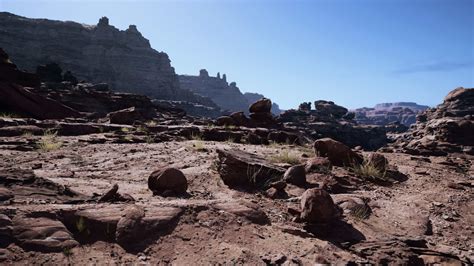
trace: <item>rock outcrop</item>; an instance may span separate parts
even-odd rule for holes
[[[381,125],[383,126],[398,122],[403,125],[408,126],[416,122],[416,115],[429,108],[428,106],[421,105],[411,102],[397,102],[395,103],[384,103],[375,105],[373,108],[367,108],[367,107],[356,109],[354,110],[355,114],[355,119],[359,124],[372,125]]]
[[[33,72],[36,70],[37,66],[54,62],[63,69],[71,71],[79,79],[97,83],[106,82],[115,90],[137,93],[160,99],[189,101],[201,103],[206,100],[188,91],[180,89],[178,79],[167,53],[155,51],[133,24],[127,30],[120,30],[111,25],[106,17],[101,18],[97,25],[86,25],[69,21],[65,22],[42,19],[31,19],[0,11],[0,31],[1,35],[0,44],[20,68]]]
[[[215,77],[211,77],[205,69],[201,69],[198,76],[186,75],[179,75],[179,81],[181,88],[191,91],[201,96],[209,98],[223,110],[232,112],[235,111],[245,111],[248,106],[248,102],[237,86],[235,82],[228,83],[225,73],[221,79],[219,74]]]
[[[446,155],[447,153],[462,152],[470,154],[474,154],[474,124],[473,120],[474,114],[474,88],[464,88],[460,87],[450,92],[445,98],[443,103],[434,108],[430,108],[417,116],[417,121],[407,133],[397,136],[396,143],[394,144],[395,150],[399,150],[412,154],[437,155]]]
[[[0,48],[0,111],[20,115],[26,115],[41,119],[56,119],[68,117],[79,117],[82,115],[75,110],[47,97],[42,96],[32,92],[33,88],[28,87],[38,87],[40,84],[39,78],[33,74],[24,72],[17,69],[16,65],[11,62],[7,53]]]

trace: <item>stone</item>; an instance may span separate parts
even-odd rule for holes
[[[315,157],[310,159],[306,162],[305,169],[306,173],[312,173],[316,172],[323,173],[327,173],[331,172],[332,168],[332,166],[331,162],[328,158],[322,157]]]
[[[341,106],[335,104],[334,102],[330,101],[319,100],[314,102],[314,104],[316,111],[321,112],[319,113],[327,114],[337,119],[339,119],[343,117],[348,111],[347,109]]]
[[[371,152],[373,153],[369,153],[366,159],[367,163],[373,166],[377,169],[383,172],[387,169],[388,165],[388,161],[385,156],[381,154],[376,152]]]
[[[263,98],[259,100],[250,105],[249,110],[250,113],[270,113],[271,111],[272,104],[271,100],[266,98]]]
[[[228,202],[224,203],[218,203],[212,206],[218,209],[235,215],[244,217],[251,222],[262,225],[269,223],[269,219],[265,212],[263,211],[254,204],[247,202]]]
[[[8,189],[6,188],[0,187],[0,201],[5,201],[10,199],[14,197],[13,193]]]
[[[186,193],[188,186],[187,180],[183,173],[179,170],[175,168],[167,167],[155,171],[149,176],[148,181],[148,185],[149,189],[153,191],[153,193],[157,194],[161,194],[166,191],[170,191],[178,195]]]
[[[296,165],[287,169],[287,170],[284,175],[283,179],[285,182],[293,184],[299,186],[304,186],[306,183],[306,176],[305,167],[302,165]]]
[[[474,117],[474,88],[464,88],[460,87],[453,90],[446,96],[444,102],[434,108],[427,109],[422,113],[417,116],[417,122],[409,130],[406,134],[398,135],[391,147],[404,152],[415,155],[440,156],[445,156],[450,153],[465,153],[470,154],[474,153],[474,123],[472,118]]]
[[[72,235],[60,221],[44,217],[25,217],[17,216],[12,220],[13,228],[13,235],[18,244],[25,250],[48,252],[60,252],[66,249],[70,249],[80,244],[75,240]]]
[[[314,145],[314,149],[317,156],[326,157],[330,160],[333,165],[338,166],[351,166],[355,164],[360,164],[363,162],[363,158],[358,154],[353,151],[348,147],[342,143],[332,139],[328,138],[324,138],[315,141]]]
[[[278,143],[283,143],[293,145],[300,145],[301,143],[299,136],[297,134],[283,131],[273,131],[269,133],[267,137],[268,141],[272,141]]]
[[[221,126],[228,126],[235,125],[234,119],[232,117],[226,116],[221,116],[216,119],[216,125]]]
[[[257,187],[271,179],[281,179],[285,171],[283,168],[271,164],[262,158],[261,158],[256,155],[238,150],[233,150],[229,151],[221,149],[217,149],[218,157],[218,163],[217,161],[219,175],[225,184],[230,187]]]
[[[248,106],[257,101],[263,98],[267,98],[263,95],[258,93],[246,92],[245,91],[244,96],[247,100],[248,104],[246,105]],[[280,110],[278,103],[272,102],[271,113],[275,115],[279,115],[282,111],[283,110]],[[245,110],[244,108],[243,110]]]
[[[310,223],[329,223],[339,216],[338,210],[331,197],[325,190],[317,188],[313,188],[305,191],[301,197],[301,212],[300,219],[305,222]]]
[[[145,216],[144,208],[134,205],[125,210],[124,214],[117,223],[115,235],[116,241],[123,247],[128,247],[133,245],[137,241],[141,240],[146,232],[142,226],[142,220]]]
[[[233,120],[236,125],[239,126],[247,126],[249,123],[249,118],[245,116],[245,113],[243,112],[234,112],[229,115]]]
[[[153,119],[156,115],[156,112],[155,112],[148,110],[142,110],[136,107],[131,107],[129,108],[109,113],[107,116],[109,119],[110,123],[115,124],[123,124],[132,125],[137,122],[141,121],[145,121]]]
[[[57,63],[48,63],[48,64],[37,66],[36,71],[36,73],[39,77],[41,81],[50,82],[61,82],[62,80],[62,70]]]

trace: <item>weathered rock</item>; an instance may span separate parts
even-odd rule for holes
[[[264,98],[263,98],[259,100],[250,105],[249,110],[250,113],[269,113],[271,114],[272,103],[270,99]]]
[[[156,114],[157,113],[152,110],[148,109],[149,110],[143,110],[136,107],[131,107],[129,108],[109,113],[107,116],[109,119],[110,123],[117,124],[126,124],[131,125],[139,121],[145,121],[153,119],[156,115]]]
[[[284,175],[283,179],[288,183],[290,183],[299,186],[304,186],[306,183],[306,176],[305,167],[302,165],[298,165],[288,168]]]
[[[314,102],[315,109],[319,112],[324,114],[328,114],[334,118],[339,119],[343,117],[348,111],[347,109],[341,106],[335,104],[334,102],[330,101],[319,100]]]
[[[351,166],[355,164],[359,164],[363,161],[362,157],[353,151],[348,147],[342,143],[329,138],[324,138],[315,141],[314,145],[315,153],[319,156],[326,157],[330,160],[333,165],[340,166]]]
[[[0,187],[0,202],[3,201],[9,200],[10,199],[14,197],[13,193],[8,189],[6,188]]]
[[[60,221],[44,217],[25,217],[17,216],[12,220],[13,228],[13,235],[17,243],[23,248],[27,250],[46,252],[59,252],[77,246],[79,243],[74,239],[72,235]]]
[[[258,224],[268,224],[269,220],[268,216],[257,206],[248,202],[229,202],[225,203],[219,203],[214,205],[215,208],[243,217],[252,222]]]
[[[249,118],[245,116],[245,113],[243,112],[234,112],[229,115],[233,120],[236,125],[239,126],[247,126],[249,123]]]
[[[216,119],[216,125],[221,126],[226,126],[235,125],[234,119],[228,116],[221,116]]]
[[[304,192],[301,198],[301,220],[308,223],[328,223],[335,219],[339,214],[338,210],[331,197],[325,190],[317,188],[312,188],[314,189],[309,189]]]
[[[283,143],[295,145],[300,145],[301,141],[298,135],[297,134],[283,131],[273,131],[268,134],[267,140],[275,142],[278,143]]]
[[[118,193],[119,186],[117,185],[119,184],[114,184],[111,188],[104,193],[99,199],[98,202],[121,202],[134,201],[134,198],[131,196],[127,194],[122,194]]]
[[[285,171],[284,169],[273,165],[269,163],[265,160],[253,154],[237,150],[229,151],[217,149],[218,157],[218,171],[223,182],[230,187],[236,187],[240,186],[247,187],[256,187],[271,179],[281,179]]]
[[[52,181],[36,176],[32,170],[12,168],[7,168],[5,169],[0,169],[0,187],[4,186],[8,188],[15,197],[15,199],[22,200],[48,200],[52,202],[75,202],[87,200],[86,196],[72,190],[66,186],[60,185]]]
[[[183,173],[179,170],[175,168],[168,167],[154,171],[149,177],[148,180],[148,185],[149,189],[153,191],[153,193],[158,194],[162,194],[168,191],[178,195],[186,193],[187,187],[188,187],[187,180]]]
[[[12,230],[13,230],[12,226],[12,222],[10,218],[6,215],[4,214],[0,214],[0,248],[6,247],[14,241],[13,237],[12,236]]]
[[[465,153],[469,154],[474,153],[474,123],[472,118],[474,117],[474,88],[464,88],[460,87],[450,92],[446,97],[443,103],[434,108],[425,111],[417,116],[417,123],[412,126],[409,131],[404,134],[397,135],[395,138],[396,142],[391,146],[404,152],[416,155],[432,155],[436,156],[445,155],[449,153]]]
[[[21,125],[19,126],[12,126],[4,127],[0,128],[0,136],[5,136],[9,137],[16,136],[20,136],[26,133],[35,135],[39,135],[44,133],[44,130],[34,125]]]
[[[331,171],[332,167],[331,161],[327,158],[323,157],[315,157],[310,159],[306,162],[305,169],[307,173],[319,172],[322,173],[327,173]]]
[[[117,224],[115,235],[117,243],[124,247],[129,247],[134,245],[136,241],[138,241],[145,236],[146,232],[142,226],[142,220],[145,216],[144,208],[134,205],[125,210],[123,215],[120,219]]]
[[[245,92],[244,95],[248,102],[247,106],[263,98],[267,98],[263,95],[258,93]],[[281,111],[278,104],[274,102],[272,102],[271,113],[275,115],[279,115],[281,112]],[[241,109],[244,110],[246,109]]]

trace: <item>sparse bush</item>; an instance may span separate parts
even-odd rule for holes
[[[197,133],[198,134],[193,133],[191,136],[191,139],[197,141],[202,141],[203,139],[201,134]]]
[[[66,257],[68,257],[72,255],[73,255],[72,249],[70,248],[64,248],[62,252]]]
[[[299,164],[300,163],[300,159],[298,155],[289,151],[290,150],[283,150],[278,154],[276,155],[271,157],[271,161],[275,163],[287,163],[293,165]]]
[[[130,129],[126,127],[123,127],[119,130],[124,133],[129,133],[130,131]]]
[[[155,143],[155,136],[151,135],[147,135],[145,138],[146,143],[151,144],[151,143]]]
[[[139,132],[145,133],[148,132],[148,128],[144,126],[141,125],[137,127],[136,131]]]
[[[199,140],[196,140],[192,142],[191,148],[197,151],[206,151],[205,145],[203,141]]]
[[[0,118],[17,118],[18,116],[12,113],[0,113]]]
[[[83,233],[87,231],[87,226],[84,218],[82,217],[80,217],[78,221],[77,221],[75,225],[76,225],[76,228],[79,233]]]
[[[350,214],[353,217],[358,220],[362,220],[367,219],[370,215],[371,211],[369,207],[365,205],[358,205],[351,209]]]
[[[388,179],[386,175],[386,172],[381,170],[372,164],[372,163],[365,161],[362,164],[358,165],[359,164],[354,164],[351,168],[352,171],[357,175],[366,179],[371,180],[380,180],[385,181]]]
[[[153,120],[149,120],[151,121],[147,121],[145,124],[146,126],[151,127],[157,126],[157,122]]]
[[[31,138],[33,135],[33,133],[28,131],[25,131],[22,135],[21,137],[24,138]]]
[[[235,139],[236,140],[234,137],[230,137],[225,141],[228,143],[235,143]]]
[[[42,151],[46,152],[59,149],[63,144],[61,141],[57,140],[57,132],[55,131],[50,130],[46,130],[41,138],[37,144],[37,148]]]

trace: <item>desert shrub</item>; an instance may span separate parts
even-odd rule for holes
[[[365,161],[361,164],[354,164],[351,168],[352,171],[357,175],[363,178],[370,180],[380,180],[385,181],[388,179],[385,171],[381,170],[371,163],[366,161]]]
[[[365,205],[358,205],[351,209],[350,214],[353,217],[358,220],[362,220],[367,219],[370,215],[371,211],[369,207]]]
[[[275,155],[270,158],[271,162],[276,163],[287,163],[293,165],[299,164],[300,163],[300,159],[298,155],[288,150],[284,150]]]
[[[37,144],[37,148],[42,151],[46,152],[59,149],[63,144],[62,142],[57,139],[57,132],[55,131],[50,130],[46,130],[41,138]]]

